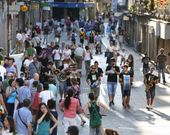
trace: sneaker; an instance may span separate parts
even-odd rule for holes
[[[163,84],[166,84],[166,81],[163,81]]]
[[[81,126],[85,126],[84,125],[86,122],[87,121],[82,121],[81,124]]]
[[[150,111],[150,107],[148,106],[145,108],[149,111]]]
[[[151,105],[148,107],[151,109],[154,107]]]
[[[114,105],[114,101],[111,101],[112,105]]]
[[[112,103],[113,102],[109,102],[109,107],[111,107]]]

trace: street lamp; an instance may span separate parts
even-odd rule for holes
[[[9,0],[7,0],[7,56],[9,56],[10,52],[10,40],[9,37],[10,39],[9,33],[10,35],[9,26],[9,20],[10,16],[9,11]]]

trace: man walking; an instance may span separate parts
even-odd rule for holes
[[[165,84],[166,83],[165,76],[165,72],[164,74],[165,70],[165,64],[167,60],[167,56],[164,54],[164,50],[163,48],[160,49],[160,53],[157,57],[157,65],[158,71],[159,83],[161,78],[160,75],[161,73],[162,75],[163,83]]]
[[[133,74],[134,73],[130,72],[129,73],[128,66],[126,63],[123,68],[123,70],[120,74],[119,77],[119,81],[121,85],[121,90],[123,99],[123,103],[122,103],[124,108],[126,109],[126,108],[130,109],[130,104],[129,104],[130,102],[131,88],[132,83],[133,79]]]
[[[145,90],[146,91],[147,105],[146,109],[150,110],[151,109],[152,109],[153,104],[155,95],[155,91],[156,85],[158,82],[158,77],[153,74],[154,68],[151,68],[151,69],[150,73],[147,73],[144,78]]]
[[[100,93],[100,86],[101,76],[97,73],[96,68],[93,64],[91,67],[91,70],[87,76],[87,82],[90,87],[92,93],[94,93],[96,99],[97,99]]]
[[[117,65],[116,67],[116,62],[115,58],[112,58],[111,60],[111,64],[110,64],[107,66],[105,74],[108,75],[107,81],[107,85],[109,100],[109,105],[110,107],[113,103],[114,106],[114,98],[117,86],[117,76],[119,75],[120,71],[119,67]]]
[[[23,107],[19,109],[15,112],[14,120],[15,122],[17,135],[32,135],[32,115],[30,109],[29,111],[30,104],[31,106],[31,101],[28,99],[24,99],[23,103]]]
[[[30,76],[28,77],[33,78],[33,76],[36,72],[37,73],[39,74],[41,70],[41,63],[39,62],[37,57],[35,55],[33,58],[33,62],[29,64],[29,74]]]
[[[77,64],[77,69],[81,71],[82,68],[82,64],[84,57],[85,52],[83,48],[82,49],[82,44],[79,44],[77,48],[76,48],[74,52],[75,56],[75,60]]]

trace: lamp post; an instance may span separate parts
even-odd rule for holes
[[[10,39],[9,33],[10,35],[9,31],[10,33],[9,28],[9,21],[10,17],[9,10],[9,0],[7,0],[7,56],[9,56],[10,52],[10,40],[9,37]]]

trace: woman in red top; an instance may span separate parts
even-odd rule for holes
[[[80,108],[79,100],[73,97],[73,93],[74,94],[72,89],[70,89],[67,91],[67,95],[65,99],[61,101],[60,105],[62,110],[63,110],[64,114],[63,122],[65,134],[69,126],[76,125],[77,125],[76,120],[75,120],[77,112]]]
[[[40,92],[44,89],[43,88],[42,84],[38,84],[37,88],[37,92],[35,94],[33,102],[33,114],[34,114],[38,111],[39,103],[39,96]]]

